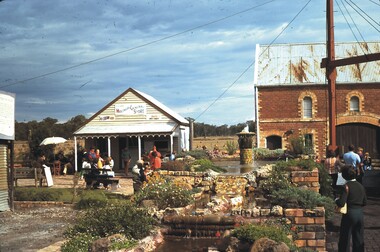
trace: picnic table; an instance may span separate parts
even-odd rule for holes
[[[112,171],[111,169],[107,169],[87,168],[82,168],[82,170],[86,172],[83,176],[85,180],[87,189],[88,188],[99,188],[102,184],[106,189],[110,184],[112,187],[116,187],[119,183],[119,178],[116,178],[108,172]]]

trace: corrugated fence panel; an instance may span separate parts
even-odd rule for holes
[[[7,174],[7,146],[5,145],[0,145],[0,211],[4,211],[9,210],[9,195],[8,191]]]

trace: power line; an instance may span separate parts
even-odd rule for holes
[[[376,30],[380,33],[380,30],[376,27],[365,17],[356,9],[346,0],[346,3],[348,3],[352,9],[358,13],[362,18]],[[363,12],[369,17],[368,14],[366,14],[363,10]],[[357,5],[353,3],[355,6]],[[377,24],[376,20],[375,23]],[[372,17],[371,20],[373,20]]]
[[[26,82],[44,77],[58,73],[70,70],[76,68],[99,61],[121,54],[125,53],[144,47],[175,37],[176,37],[189,32],[220,22],[233,17],[250,11],[275,1],[276,0],[271,0],[258,5],[257,5],[241,11],[232,14],[227,16],[195,27],[170,35],[161,38],[130,48],[114,53],[88,61],[64,68],[53,71],[33,77],[26,79],[14,82],[6,85],[0,86],[0,88],[7,87]]]
[[[252,67],[253,64],[254,66],[255,61],[253,61],[253,62],[249,64],[249,66],[245,68],[243,72],[229,85],[228,88],[223,91],[209,106],[194,119],[195,121],[200,117],[206,112],[208,111],[210,107],[214,105],[234,84]],[[266,52],[269,48],[282,34],[290,25],[299,15],[307,6],[311,1],[312,0],[309,0],[301,9],[292,19],[281,31],[271,42],[264,50],[259,56],[259,57]]]
[[[351,0],[349,1],[354,5],[363,13],[376,24],[379,26],[380,26],[380,23],[379,23],[370,16],[356,4]]]
[[[363,47],[360,43],[353,30],[344,13],[340,6],[338,1],[336,2],[346,22],[353,35],[356,40],[356,41],[359,45],[364,55],[365,54],[366,54]],[[356,24],[343,2],[343,0],[341,0],[341,2],[349,16],[350,16],[351,20],[354,24],[356,28],[364,42],[366,42],[365,41],[360,31],[356,25]]]
[[[380,6],[380,2],[378,3],[377,3],[372,0],[369,1],[375,4]]]

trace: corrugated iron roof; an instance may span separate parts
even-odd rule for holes
[[[311,43],[309,44],[281,44],[266,46],[268,45],[256,45],[256,54],[254,84],[259,86],[295,85],[300,84],[326,84],[325,69],[321,69],[320,64],[323,58],[327,58],[326,47],[326,43]],[[342,83],[367,83],[380,82],[380,61],[372,61],[374,62],[363,63],[339,67],[337,69],[337,84]],[[349,57],[380,52],[380,42],[354,43],[335,43],[335,51],[336,59],[348,58]]]

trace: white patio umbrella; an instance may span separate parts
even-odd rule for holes
[[[63,143],[67,141],[65,138],[60,137],[56,137],[52,136],[54,137],[48,137],[43,140],[40,144],[41,145],[45,145],[56,144]]]
[[[65,138],[61,137],[56,137],[52,136],[54,137],[48,137],[43,140],[40,144],[40,146],[43,145],[55,145],[61,143],[63,143],[67,141]],[[54,161],[55,159],[55,154],[53,149]]]

